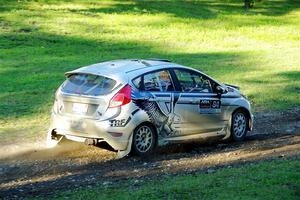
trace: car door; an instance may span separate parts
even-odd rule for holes
[[[147,113],[151,122],[155,125],[158,130],[159,136],[164,137],[170,137],[178,134],[176,126],[180,120],[179,117],[174,114],[174,106],[173,101],[174,97],[174,84],[169,71],[170,70],[164,69],[162,70],[157,70],[143,75],[133,80],[134,85],[136,85],[139,90],[139,95],[141,100],[135,101],[136,105]]]
[[[225,125],[222,117],[221,108],[221,100],[218,95],[214,92],[215,90],[216,83],[203,74],[197,72],[192,70],[177,68],[179,69],[174,69],[172,73],[176,80],[179,90],[179,96],[175,107],[174,112],[179,114],[181,117],[181,129],[182,135],[188,135],[202,133],[215,132],[219,131],[223,129]]]

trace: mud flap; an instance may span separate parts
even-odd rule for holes
[[[120,149],[117,154],[117,159],[123,158],[124,157],[130,153],[132,145],[133,135],[132,133],[129,139],[128,145],[126,150],[121,151]]]
[[[231,125],[228,125],[226,128],[225,133],[227,134],[221,139],[224,141],[228,140],[230,138],[231,134]]]

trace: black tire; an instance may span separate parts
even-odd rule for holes
[[[151,125],[146,124],[142,124],[135,129],[133,135],[132,147],[133,153],[139,156],[144,157],[149,155],[153,153],[156,147],[156,142],[157,138],[155,130]]]
[[[249,120],[248,117],[244,111],[240,109],[238,109],[233,113],[231,123],[231,140],[236,141],[243,141],[247,133]]]

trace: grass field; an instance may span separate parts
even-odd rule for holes
[[[102,187],[102,183],[89,189],[76,189],[66,192],[55,192],[58,193],[50,198],[60,199],[147,199],[270,199],[274,200],[289,199],[299,199],[300,191],[300,176],[299,172],[300,160],[299,156],[291,160],[283,160],[268,162],[263,162],[259,164],[254,164],[231,168],[224,168],[208,174],[203,172],[199,172],[192,175],[183,175],[183,176],[159,178],[159,180],[147,182],[132,180],[125,183],[121,186],[116,186]]]
[[[106,60],[124,58],[166,58],[178,63],[200,69],[223,82],[239,85],[252,102],[256,111],[268,109],[284,109],[300,105],[300,2],[296,0],[278,0],[270,1],[264,0],[256,4],[255,9],[245,11],[242,7],[242,1],[224,1],[220,0],[204,1],[181,1],[173,0],[151,1],[142,0],[122,1],[90,1],[80,0],[52,1],[48,0],[24,1],[1,0],[0,6],[0,139],[5,141],[7,135],[29,137],[46,130],[54,95],[56,89],[64,79],[64,72],[86,65]]]
[[[292,108],[300,105],[300,0],[262,0],[256,4],[255,8],[247,11],[242,8],[243,0],[156,0],[121,0],[117,1],[107,0],[0,0],[0,144],[14,144],[24,140],[36,139],[43,142],[47,129],[55,91],[64,79],[64,72],[83,66],[111,59],[130,58],[166,58],[178,63],[199,69],[223,82],[240,86],[242,90],[250,99],[256,111]],[[300,184],[299,167],[300,163],[299,156],[289,160],[281,160],[221,169],[209,174],[200,171],[194,175],[183,175],[175,177],[166,177],[150,183],[129,181],[117,186],[103,187],[102,183],[89,189],[85,188],[66,192],[57,191],[56,198],[83,199],[263,199],[299,199]]]

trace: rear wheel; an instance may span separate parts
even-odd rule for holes
[[[139,155],[140,156],[145,156],[149,155],[154,151],[156,142],[156,134],[154,129],[152,126],[145,124],[143,124],[135,129],[133,137],[133,141],[132,145],[135,154]]]
[[[240,110],[235,111],[232,116],[231,133],[231,139],[235,141],[240,141],[244,140],[245,137],[247,132],[248,122],[249,121],[247,116],[243,111],[239,109]]]

